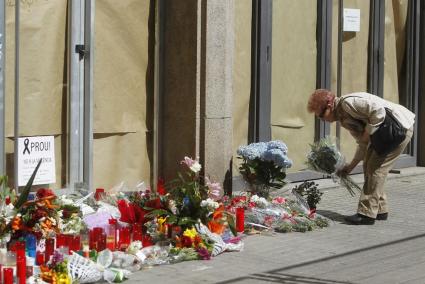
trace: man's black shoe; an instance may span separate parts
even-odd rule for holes
[[[376,220],[387,220],[388,218],[388,213],[379,213],[381,214],[377,214]]]
[[[375,223],[375,219],[361,214],[354,214],[356,215],[348,216],[347,216],[344,218],[346,222],[356,225],[372,225]]]

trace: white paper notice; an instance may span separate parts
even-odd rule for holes
[[[343,16],[344,14],[343,21],[343,31],[352,32],[359,32],[360,30],[360,9],[345,9],[344,7]]]
[[[32,137],[20,137],[18,140],[18,186],[25,186],[34,170],[39,160],[42,159],[42,162],[33,183],[35,185],[56,183],[55,165],[54,136],[36,136]]]

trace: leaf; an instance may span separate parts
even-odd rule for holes
[[[177,221],[177,217],[174,215],[169,215],[167,218],[167,223],[170,224],[175,224]]]
[[[178,225],[184,225],[193,224],[197,223],[197,221],[189,217],[185,217],[181,218],[178,222]]]
[[[163,215],[169,216],[170,214],[170,212],[166,210],[162,209],[157,209],[155,210],[154,210],[145,215],[146,217],[150,218],[158,216],[165,216]]]
[[[27,201],[28,197],[30,191],[34,180],[38,170],[41,164],[42,160],[43,159],[40,159],[29,180],[28,181],[19,197],[19,198],[14,205],[15,209],[18,210],[21,208],[23,204]]]

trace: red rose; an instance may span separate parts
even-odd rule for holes
[[[39,190],[38,188],[36,195],[38,199],[45,198],[51,196],[55,196],[55,195],[51,189],[44,188],[40,188]]]
[[[164,180],[160,178],[159,177],[157,184],[157,193],[160,195],[165,195],[166,193]]]
[[[192,247],[192,239],[190,237],[186,236],[182,236],[181,242],[183,247],[188,247],[188,248]]]
[[[160,198],[155,198],[157,199],[152,199],[146,202],[145,205],[147,207],[155,209],[159,209],[163,208],[162,205]]]

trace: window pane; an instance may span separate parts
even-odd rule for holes
[[[306,109],[308,98],[316,86],[316,74],[317,46],[316,42],[317,4],[315,0],[274,0],[273,4],[272,43],[272,68],[271,121],[272,139],[278,139],[284,141],[289,149],[288,155],[294,162],[291,172],[305,168],[305,161],[309,146],[314,140],[315,123],[313,117]]]
[[[95,8],[94,95],[93,130],[94,134],[93,151],[94,187],[103,187],[107,189],[123,181],[131,186],[140,181],[150,182],[152,157],[153,90],[154,30],[154,18],[155,8],[150,5],[156,1],[142,0],[103,0],[96,2]]]
[[[64,186],[66,182],[66,163],[67,145],[66,141],[67,113],[67,95],[66,91],[67,79],[67,49],[66,45],[67,29],[67,0],[57,0],[55,1],[21,1],[20,10],[20,71],[19,136],[35,136],[54,135],[55,147],[56,184],[51,184],[51,188],[59,188]],[[6,116],[6,173],[13,183],[14,169],[13,165],[14,107],[14,91],[15,37],[15,1],[6,1],[6,7],[6,104],[5,108]]]
[[[233,76],[234,80],[233,89],[234,96],[233,103],[233,145],[234,155],[236,155],[237,148],[241,145],[246,145],[248,141],[249,115],[249,110],[251,90],[251,36],[252,14],[252,1],[235,1],[235,32],[234,63]],[[233,175],[235,176],[239,175],[238,168],[240,160],[238,159],[234,159],[233,168]]]
[[[406,34],[407,20],[408,0],[402,1],[390,1],[385,3],[385,17],[384,66],[384,90],[383,94],[384,98],[397,103],[399,102],[405,104],[406,88],[405,84],[406,76]]]
[[[370,2],[361,0],[347,0],[342,2],[344,3],[344,8],[360,9],[360,32],[343,32],[342,43],[342,70],[341,95],[344,95],[355,92],[367,92],[367,86],[368,51],[369,29]],[[333,0],[333,28],[332,65],[332,91],[336,93],[337,89],[337,78],[338,34],[338,14],[339,8],[338,3],[341,1]],[[349,161],[354,154],[357,145],[355,141],[348,131],[341,127],[341,137],[339,137],[342,152]],[[335,125],[332,126],[332,135],[335,135]]]

